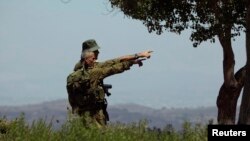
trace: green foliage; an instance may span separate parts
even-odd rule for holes
[[[217,35],[221,38],[226,37],[233,38],[233,40],[235,36],[240,36],[240,32],[245,30],[246,24],[246,7],[245,0],[109,0],[113,9],[118,9],[122,11],[126,16],[142,21],[147,28],[150,33],[154,31],[158,34],[162,34],[164,30],[180,34],[183,30],[187,29],[191,29],[192,31],[190,38],[190,40],[194,42],[193,45],[194,47],[198,46],[201,42],[208,40],[215,43],[215,38]]]
[[[4,133],[0,133],[0,140],[3,141],[66,141],[80,141],[78,140],[87,141],[179,141],[183,140],[188,141],[207,141],[207,127],[199,124],[195,125],[191,125],[188,121],[183,124],[183,129],[180,131],[175,130],[171,125],[166,125],[165,129],[152,128],[148,128],[148,124],[146,120],[142,120],[137,123],[126,124],[118,123],[113,123],[109,125],[104,129],[100,129],[93,127],[87,128],[83,126],[83,122],[81,118],[77,117],[69,117],[67,123],[63,124],[61,128],[57,130],[52,129],[52,122],[47,123],[42,119],[35,121],[34,120],[32,124],[28,125],[25,121],[24,115],[22,115],[10,123],[12,124],[8,124],[8,130]]]
[[[207,128],[204,127],[200,124],[196,124],[193,128],[189,122],[185,122],[183,125],[182,138],[182,140],[198,141],[202,140],[206,140],[207,137],[204,137],[205,134],[207,134]]]

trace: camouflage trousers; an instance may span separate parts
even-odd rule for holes
[[[83,122],[86,127],[94,127],[92,126],[100,128],[106,127],[104,126],[107,124],[107,120],[105,115],[103,109],[88,110],[84,110],[78,109],[78,115],[82,117]]]

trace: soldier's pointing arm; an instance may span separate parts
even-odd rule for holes
[[[139,59],[145,58],[149,58],[151,57],[151,53],[154,51],[147,50],[149,51],[145,51],[138,53],[136,53],[132,55],[127,55],[119,57],[114,59],[108,60],[107,61],[98,63],[98,67],[105,67],[114,65],[120,62],[127,61],[131,61],[141,58]]]
[[[111,66],[101,67],[94,67],[93,69],[89,70],[90,78],[97,79],[103,79],[109,76],[120,73],[124,72],[126,70],[130,69],[130,68],[133,64],[135,62],[131,61],[125,61],[123,62],[117,63]]]

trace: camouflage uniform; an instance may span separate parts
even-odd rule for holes
[[[81,60],[75,64],[74,71],[76,71],[82,68],[83,68],[83,66]]]
[[[120,62],[120,60],[118,59],[110,59],[112,60],[108,60],[104,62],[95,62],[95,65],[93,66],[98,67],[109,67],[115,64]],[[74,68],[74,71],[76,71],[83,68],[83,64],[82,64],[81,60],[78,62],[77,62]]]
[[[84,67],[76,71],[71,75],[70,76],[74,75],[78,77],[68,77],[68,79],[75,79],[72,81],[67,81],[70,82],[74,82],[73,88],[72,89],[68,88],[67,88],[69,95],[69,101],[72,107],[73,112],[75,112],[83,117],[85,122],[88,127],[91,123],[99,127],[105,126],[108,119],[108,118],[105,107],[105,95],[103,87],[103,79],[111,75],[117,74],[129,69],[131,65],[132,67],[133,62],[129,61],[120,62],[119,58],[113,60],[107,61],[103,63],[96,63],[94,67],[90,68],[84,68]],[[81,89],[75,89],[75,91],[74,92],[74,87],[76,88],[78,87],[81,86]],[[72,86],[71,84],[67,84],[67,86]]]

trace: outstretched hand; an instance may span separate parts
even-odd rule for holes
[[[138,53],[139,57],[145,58],[143,57],[147,58],[150,58],[151,57],[151,53],[154,51],[149,50],[148,51],[144,51],[140,53]]]

